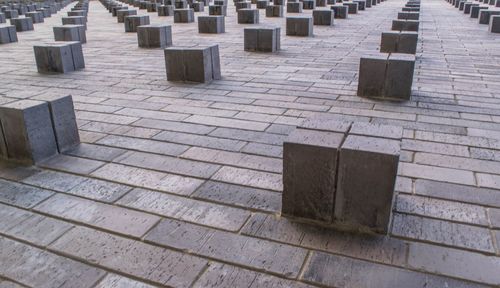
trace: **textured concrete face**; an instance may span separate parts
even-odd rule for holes
[[[338,181],[335,199],[335,223],[352,227],[366,228],[384,234],[388,232],[391,216],[394,191],[400,152],[400,141],[370,137],[349,135],[341,147],[339,156]]]
[[[348,17],[348,7],[341,4],[334,4],[336,5],[332,5],[331,8],[334,12],[334,17],[336,18],[343,19],[347,19]]]
[[[500,33],[500,16],[491,16],[489,26],[489,31],[492,33]]]
[[[174,12],[174,23],[189,23],[194,22],[194,11],[195,10],[186,8],[187,9],[175,9]]]
[[[170,81],[183,81],[200,82],[202,83],[220,79],[220,63],[218,45],[214,45],[206,47],[186,48],[168,48],[164,50],[167,74],[167,79]]]
[[[337,152],[342,142],[344,135],[339,133],[301,129],[296,129],[288,136],[283,145],[283,181],[282,214],[290,216],[313,220],[331,222],[333,217],[333,210],[336,185],[337,161]]]
[[[291,16],[286,18],[286,35],[291,36],[304,36],[309,37],[313,36],[313,21],[312,17],[308,16]]]
[[[7,149],[7,153],[8,159],[29,163],[35,163],[52,156],[57,153],[57,147],[52,125],[48,104],[44,102],[31,100],[21,100],[6,105],[0,106],[0,121],[2,125],[4,139]]]
[[[268,5],[266,8],[266,17],[283,17],[283,12],[284,10],[282,5]]]
[[[127,16],[137,15],[137,10],[118,10],[116,11],[117,17],[117,21],[118,23],[122,23],[124,22],[124,18]],[[157,12],[160,14],[160,11]],[[163,16],[163,15],[159,15],[159,16]],[[166,15],[164,15],[164,16],[168,16]]]
[[[223,16],[199,16],[198,19],[198,29],[199,33],[214,33],[216,34],[225,32],[225,17]]]
[[[348,14],[357,14],[359,9],[358,4],[359,3],[349,2],[343,2],[343,5],[347,7],[348,7]]]
[[[281,29],[278,27],[265,27],[261,28],[244,28],[244,50],[247,51],[276,52],[280,49],[280,36]]]
[[[29,18],[11,18],[10,21],[11,25],[12,25],[16,27],[16,31],[19,32],[34,30],[33,23],[32,19],[28,17]]]
[[[44,22],[44,18],[43,13],[39,12],[28,12],[24,15],[27,17],[31,18],[33,23],[42,23]]]
[[[302,13],[303,9],[303,5],[302,2],[289,2],[291,1],[287,2],[287,13]]]
[[[163,48],[167,47],[172,46],[172,29],[171,25],[163,24],[157,24],[155,25],[142,25],[137,27],[138,45],[142,48]]]
[[[332,26],[334,22],[334,12],[331,10],[313,10],[313,15],[314,25],[319,25]]]
[[[415,64],[415,56],[407,54],[400,54],[392,53],[389,57],[385,75],[384,92],[384,98],[387,98],[395,100],[410,100],[411,96],[411,89],[413,81],[414,68]]]
[[[76,145],[80,144],[80,140],[73,103],[72,95],[62,97],[58,96],[54,96],[46,99],[48,103],[57,144],[58,150],[61,153],[75,147]]]
[[[398,14],[398,18],[396,19],[405,20],[419,20],[419,13],[417,12],[399,12]]]
[[[143,25],[149,25],[150,21],[149,16],[143,15],[134,15],[132,16],[125,16],[124,20],[125,32],[137,32],[137,27]]]
[[[239,9],[237,13],[238,13],[238,23],[241,24],[258,24],[259,22],[259,10],[255,9]]]
[[[0,23],[6,23],[6,17],[4,13],[0,13]]]
[[[368,57],[361,57],[360,62],[359,78],[358,83],[357,95],[363,97],[367,97],[378,96],[383,95],[384,91],[385,76],[387,67],[387,60],[390,54],[375,54]]]
[[[500,15],[500,10],[496,10],[496,11],[484,9],[479,11],[479,24],[489,24],[490,20],[490,17],[493,15]]]
[[[481,6],[473,6],[475,7],[471,7],[471,11],[470,16],[472,18],[479,18],[479,14],[481,10],[487,10],[488,8],[489,7]]]
[[[4,44],[9,43],[16,42],[18,41],[16,27],[11,25],[10,26],[6,26],[0,27],[0,44]]]
[[[65,25],[81,25],[85,26],[85,30],[87,26],[86,19],[86,17],[82,16],[69,16],[67,17],[62,17],[62,24]]]
[[[302,1],[303,5],[303,9],[306,10],[311,10],[315,9],[316,5],[316,0],[304,0]]]
[[[418,32],[398,32],[392,31],[390,32],[383,32],[381,38],[381,46],[380,51],[384,53],[398,53],[415,54],[417,46],[418,38]]]
[[[393,20],[392,23],[392,30],[399,31],[409,31],[418,32],[419,28],[419,22],[415,20]]]
[[[54,36],[54,40],[57,41],[77,41],[81,43],[86,43],[86,36],[85,27],[82,25],[65,25],[61,26],[54,26],[53,28]]]

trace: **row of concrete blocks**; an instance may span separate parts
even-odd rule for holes
[[[470,18],[479,18],[479,24],[484,24],[489,25],[488,30],[492,33],[500,33],[500,9],[495,8],[489,10],[490,6],[500,7],[500,1],[491,0],[482,0],[475,3],[469,0],[446,0],[451,4],[456,8],[457,8],[465,14],[470,14]],[[485,5],[478,4],[485,3]]]
[[[359,123],[341,122],[331,119],[321,117],[307,120],[292,131],[283,144],[283,178],[282,215],[303,221],[312,222],[344,229],[385,234],[389,231],[400,152],[400,145],[403,131],[401,127]]]
[[[38,12],[42,13],[43,17],[47,18],[56,13],[64,7],[70,3],[70,1],[64,1],[59,3],[43,2],[32,4],[20,4],[0,7],[0,23],[5,23],[5,19],[17,18],[21,15],[26,15],[26,13]]]
[[[72,96],[59,97],[57,96],[45,97],[45,101],[29,100],[21,100],[6,104],[0,106],[0,158],[27,164],[35,164],[78,145],[80,141],[72,99]]]
[[[398,53],[415,54],[416,52],[418,40],[418,32],[412,31],[391,31],[389,32],[382,32],[381,39],[380,52],[387,53]],[[407,20],[414,21],[418,23],[419,17],[419,12],[411,11],[404,11],[398,13],[398,20],[409,21]],[[417,2],[408,2],[407,5],[409,4],[413,6],[418,5]],[[413,7],[418,9],[418,7]]]

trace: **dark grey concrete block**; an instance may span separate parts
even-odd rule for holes
[[[266,8],[266,17],[283,17],[283,6],[281,5],[268,5]]]
[[[86,24],[86,17],[84,16],[69,16],[67,17],[62,17],[62,24],[65,25],[84,25],[86,30],[87,27]]]
[[[286,35],[291,36],[306,36],[310,37],[313,36],[313,21],[312,17],[308,16],[291,16],[286,18]]]
[[[0,23],[6,23],[6,17],[4,13],[0,13]]]
[[[193,12],[204,12],[204,8],[205,6],[203,2],[193,2],[193,4],[191,4],[191,8],[195,11]]]
[[[344,134],[331,132],[300,129],[295,129],[283,143],[283,185],[282,204],[282,214],[290,216],[325,222],[331,222],[333,218],[334,201],[335,197],[338,151],[344,138]]]
[[[401,31],[409,31],[418,32],[419,28],[419,21],[413,20],[393,20],[392,23],[392,29],[390,30]]]
[[[500,33],[500,16],[491,16],[489,26],[489,31],[492,33]]]
[[[49,72],[64,73],[74,71],[85,67],[81,43],[79,42],[57,42],[34,46],[34,50],[37,67],[39,73],[51,73]]]
[[[43,17],[46,18],[50,18],[52,14],[51,10],[50,9],[42,8],[41,9],[37,9],[36,11],[42,13]]]
[[[410,100],[411,96],[411,89],[413,80],[415,61],[415,56],[407,54],[391,53],[388,59],[387,69],[385,75],[384,93],[383,98],[386,98],[390,100],[394,100],[403,101]]]
[[[247,51],[273,52],[279,51],[280,47],[280,37],[281,27],[259,27],[257,28],[244,28],[244,50]]]
[[[326,0],[315,0],[315,6],[318,7],[326,7]]]
[[[235,5],[236,11],[240,10],[241,9],[251,9],[251,2],[244,1],[242,2],[236,2]]]
[[[63,25],[61,26],[54,26],[53,29],[55,41],[78,41],[83,44],[84,43],[86,43],[86,36],[85,27],[82,25]]]
[[[174,12],[174,23],[190,23],[195,21],[194,14],[194,10],[192,9],[175,9]]]
[[[255,9],[239,9],[237,13],[238,13],[238,23],[241,24],[258,24],[259,22],[259,10]]]
[[[285,0],[273,0],[273,5],[279,5],[284,6],[285,4]],[[294,1],[287,1],[289,3]]]
[[[419,13],[417,12],[398,12],[398,18],[396,19],[405,20],[419,20]]]
[[[490,17],[493,15],[500,15],[500,10],[493,10],[485,9],[479,11],[479,24],[484,24],[488,25],[490,21]]]
[[[18,42],[17,33],[15,26],[9,25],[11,26],[1,26],[0,29],[0,44],[5,44],[15,42]]]
[[[44,22],[44,18],[42,13],[40,12],[26,12],[25,15],[25,17],[27,17],[31,18],[33,23],[42,23]]]
[[[198,25],[199,33],[212,33],[216,34],[221,33],[225,33],[225,17],[223,16],[199,16],[198,19]]]
[[[117,22],[120,23],[124,23],[124,18],[128,16],[138,15],[137,14],[137,10],[118,10],[116,11],[117,15]],[[161,16],[160,14],[159,16]]]
[[[303,6],[302,2],[288,2],[287,5],[287,13],[302,13],[303,11]]]
[[[175,2],[174,0],[174,5],[175,9],[188,9],[189,7],[188,3],[186,2],[188,1],[182,0],[176,0]]]
[[[2,128],[8,159],[33,164],[57,154],[57,147],[48,105],[46,102],[30,100],[22,100],[0,106],[0,121]]]
[[[75,10],[73,11],[69,11],[68,10],[67,15],[71,17],[72,16],[80,16],[85,17],[87,16],[87,12],[83,10]],[[122,9],[127,9],[120,6],[112,8],[114,9],[112,10],[115,11],[113,16],[116,16],[116,11]]]
[[[384,234],[388,233],[394,199],[394,190],[399,160],[400,148],[400,141],[396,140],[354,135],[349,135],[340,148],[338,174],[338,180],[335,198],[335,214],[334,223],[352,229],[369,230]]]
[[[212,45],[210,46],[186,47],[187,48],[172,47],[165,49],[165,57],[167,76],[167,80],[172,81],[181,81],[200,82],[202,83],[211,81],[221,79],[220,66],[220,62],[218,45]]]
[[[316,1],[314,0],[302,0],[303,8],[305,10],[311,10],[315,9],[316,5]]]
[[[334,23],[334,12],[331,10],[313,10],[313,21],[314,25],[321,25],[332,26]]]
[[[361,57],[360,60],[359,77],[358,84],[357,95],[363,97],[371,97],[383,95],[384,92],[385,74],[387,66],[387,62],[389,55],[380,53],[382,54],[376,54],[365,57]]]
[[[9,19],[18,18],[19,16],[18,11],[16,10],[5,10],[4,13],[6,18]]]
[[[174,14],[174,6],[172,5],[160,5],[162,6],[158,6],[157,9],[158,16],[173,16]]]
[[[391,31],[389,32],[383,32],[381,39],[381,46],[380,51],[384,53],[398,53],[415,54],[417,46],[418,38],[418,32],[411,32],[407,31],[403,32],[399,31]]]
[[[209,8],[209,15],[218,16],[226,16],[227,14],[227,6],[214,5],[210,5]]]
[[[138,46],[142,48],[164,48],[172,45],[172,29],[171,25],[163,24],[154,24],[150,25],[142,25],[137,27]]]
[[[479,6],[479,4],[477,3],[466,3],[464,7],[464,14],[470,14],[471,12],[471,8],[475,6]]]
[[[358,5],[358,10],[361,11],[365,10],[366,4],[366,0],[354,0],[351,2],[359,4]]]
[[[157,5],[158,7],[157,3],[146,3],[146,8],[147,12],[157,12]]]
[[[257,9],[266,9],[267,5],[268,7],[269,1],[267,0],[258,0],[256,4]]]
[[[489,8],[485,6],[473,6],[475,7],[471,7],[471,11],[470,16],[472,18],[477,18],[479,17],[479,13],[481,10],[485,10]]]
[[[125,16],[124,18],[124,22],[125,32],[137,32],[137,27],[140,26],[144,25],[148,25],[150,24],[150,20],[149,16],[145,15],[134,15],[130,16]]]
[[[58,150],[60,153],[73,148],[80,143],[80,139],[77,125],[72,96],[68,95],[69,96],[54,96],[44,99],[48,102],[56,141]]]
[[[28,17],[29,18],[14,18],[10,19],[10,24],[16,27],[16,31],[19,32],[34,30],[33,23],[32,19]]]
[[[348,9],[348,14],[357,14],[359,9],[358,3],[350,2],[343,2],[342,5],[347,7]]]
[[[336,4],[331,6],[331,10],[335,11],[334,12],[334,18],[343,19],[347,19],[348,17],[348,7],[341,4]]]

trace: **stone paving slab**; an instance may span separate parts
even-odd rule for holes
[[[463,14],[443,0],[422,0],[412,101],[397,104],[364,99],[356,96],[360,56],[379,52],[381,32],[388,31],[404,4],[404,0],[389,0],[344,19],[336,19],[333,27],[314,26],[314,37],[301,38],[282,35],[279,53],[251,53],[243,50],[243,29],[249,25],[238,24],[233,4],[229,3],[225,34],[198,34],[198,23],[173,23],[173,18],[139,10],[138,15],[149,15],[153,24],[172,24],[174,46],[219,44],[222,79],[203,84],[167,82],[162,49],[139,49],[136,34],[126,32],[98,1],[90,1],[87,41],[83,46],[86,68],[73,74],[45,75],[37,74],[32,46],[53,39],[52,27],[61,24],[61,18],[74,3],[36,26],[34,31],[18,33],[19,42],[0,46],[0,105],[20,99],[46,100],[51,95],[73,95],[82,145],[36,167],[21,167],[0,162],[0,247],[0,271],[0,287],[396,287],[495,287],[500,285],[500,109],[499,88],[500,51],[497,36],[488,32],[488,28]],[[390,234],[386,237],[351,234],[290,221],[280,215],[282,184],[282,143],[289,133],[309,116],[403,126],[404,130],[396,190],[397,196]],[[265,17],[265,11],[259,11],[261,24],[285,27],[285,17]]]

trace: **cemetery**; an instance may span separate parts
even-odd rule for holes
[[[0,287],[85,287],[94,288],[143,287],[280,287],[321,288],[422,287],[465,288],[500,287],[500,0],[0,0]]]

